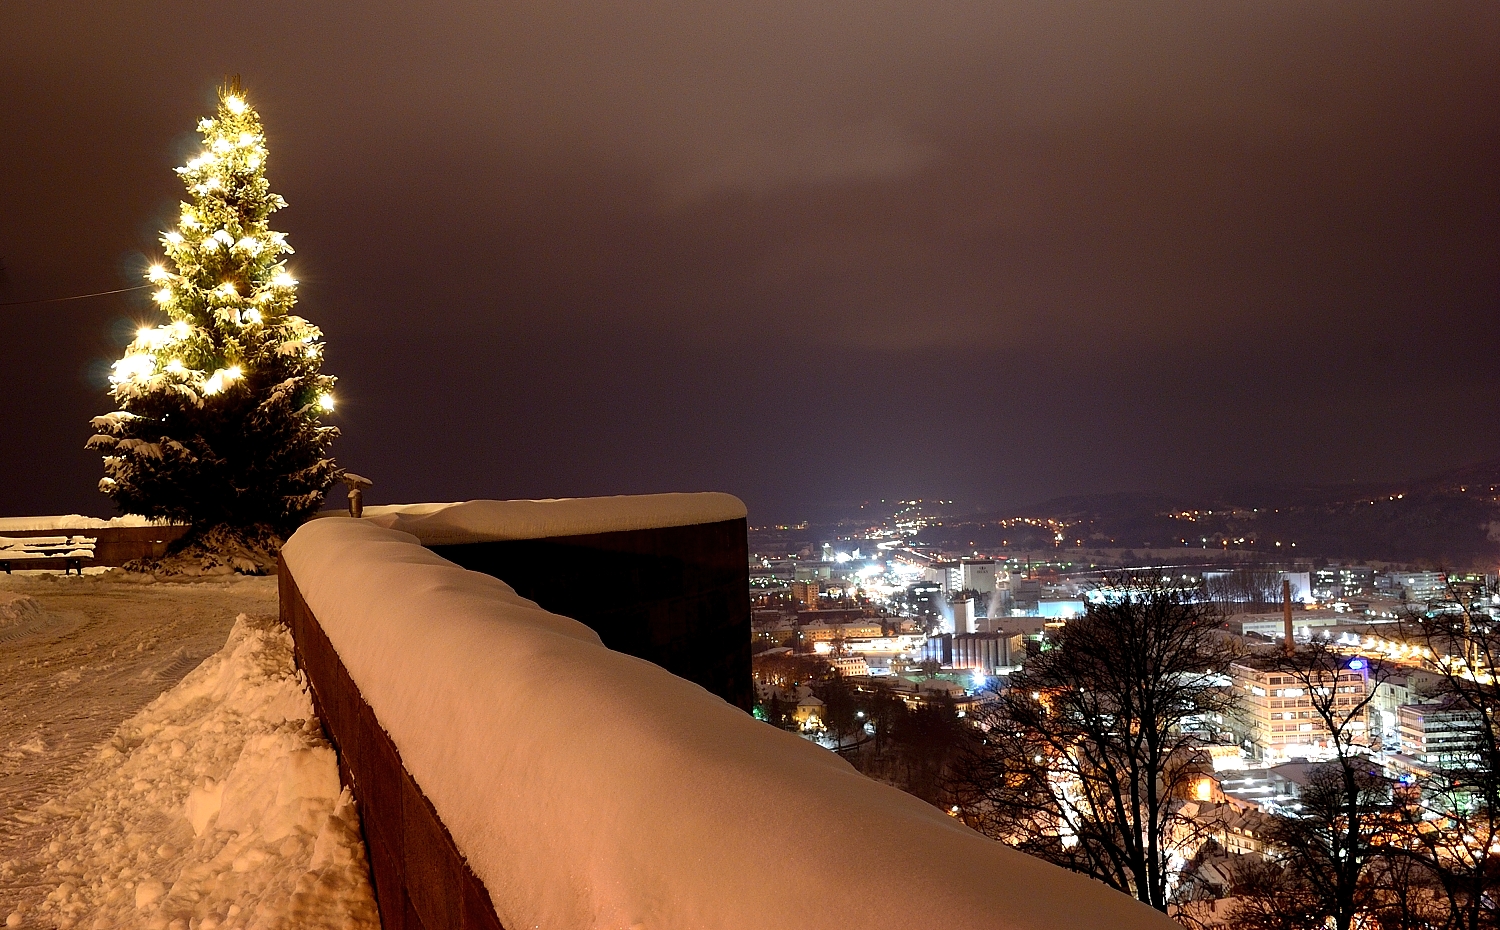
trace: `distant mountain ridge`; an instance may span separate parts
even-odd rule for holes
[[[965,536],[964,543],[981,544],[976,531],[983,527],[984,544],[1026,548],[1085,547],[1114,548],[1205,548],[1243,552],[1247,558],[1278,561],[1307,560],[1373,561],[1494,572],[1500,564],[1500,459],[1450,470],[1420,480],[1339,485],[1268,484],[1234,487],[1203,496],[1129,492],[1059,497],[1028,508],[944,520],[946,531],[933,536]]]

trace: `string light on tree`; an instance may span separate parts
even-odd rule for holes
[[[264,526],[283,534],[317,508],[339,471],[326,452],[337,431],[321,422],[320,415],[332,412],[332,377],[320,373],[321,331],[293,312],[297,284],[283,261],[292,251],[284,234],[269,229],[269,215],[286,205],[265,180],[268,149],[259,117],[235,81],[221,91],[216,114],[197,123],[204,148],[177,171],[192,201],[181,205],[179,228],[162,233],[163,260],[147,270],[146,279],[159,287],[152,296],[167,323],[142,326],[122,358],[112,366],[110,393],[120,409],[93,420],[97,432],[88,445],[103,450],[106,476],[100,486],[126,512],[190,522],[198,528]]]

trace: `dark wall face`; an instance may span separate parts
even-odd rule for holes
[[[746,523],[741,520],[712,524],[545,539],[479,543],[430,547],[434,552],[466,568],[497,577],[546,610],[578,620],[596,631],[606,647],[651,661],[748,711],[755,700],[751,672]]]

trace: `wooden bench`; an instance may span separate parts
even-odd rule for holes
[[[16,569],[38,568],[49,569],[59,564],[57,553],[17,551],[16,546],[30,547],[44,540],[55,543],[60,539],[69,539],[78,543],[77,549],[88,549],[89,553],[67,556],[62,563],[68,571],[90,566],[122,566],[137,559],[156,559],[166,555],[172,544],[184,537],[192,528],[183,524],[153,524],[144,526],[109,526],[85,528],[22,529],[0,530],[0,568],[8,571],[7,562]],[[40,565],[34,561],[42,558]]]
[[[94,565],[95,537],[86,535],[28,535],[22,536],[0,536],[0,568],[8,575],[14,570],[55,570],[60,564],[65,575],[70,571],[81,575],[83,568]]]

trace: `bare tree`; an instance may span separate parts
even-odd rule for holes
[[[1255,858],[1237,870],[1232,890],[1236,903],[1231,915],[1232,925],[1239,930],[1321,930],[1327,923],[1326,909],[1311,882],[1281,862]]]
[[[1391,785],[1368,754],[1368,711],[1379,683],[1388,673],[1386,666],[1340,655],[1325,643],[1316,640],[1291,654],[1260,658],[1294,687],[1282,690],[1286,705],[1300,722],[1303,714],[1322,735],[1325,749],[1332,758],[1309,769],[1296,812],[1278,815],[1266,838],[1280,853],[1289,873],[1310,888],[1324,917],[1338,930],[1349,930],[1358,914],[1372,905],[1368,866],[1380,856],[1381,843],[1391,823]],[[1275,896],[1255,903],[1255,912],[1274,911],[1280,901],[1303,912],[1305,905],[1298,896]]]
[[[1205,579],[1204,590],[1208,597],[1226,615],[1244,611],[1259,612],[1267,609],[1279,601],[1281,594],[1281,574],[1274,570],[1258,568],[1241,568],[1217,575]]]
[[[1450,583],[1450,609],[1411,615],[1403,620],[1408,638],[1424,644],[1423,664],[1437,679],[1435,710],[1447,715],[1447,728],[1464,736],[1431,763],[1432,773],[1416,785],[1409,804],[1404,807],[1406,854],[1418,859],[1439,887],[1449,910],[1444,926],[1459,930],[1478,930],[1500,926],[1500,859],[1493,851],[1500,836],[1500,703],[1500,683],[1495,674],[1500,662],[1500,633],[1493,618],[1480,611]]]
[[[957,771],[953,792],[964,821],[985,833],[1057,863],[1092,876],[1164,912],[1169,898],[1169,838],[1187,825],[1177,811],[1194,771],[1188,764],[1195,741],[1189,727],[1196,719],[1223,713],[1230,697],[1220,682],[1232,655],[1217,633],[1214,611],[1160,576],[1136,574],[1108,578],[1083,617],[1067,622],[1047,649],[1032,657],[1003,694],[975,716],[983,737],[974,740]]]

